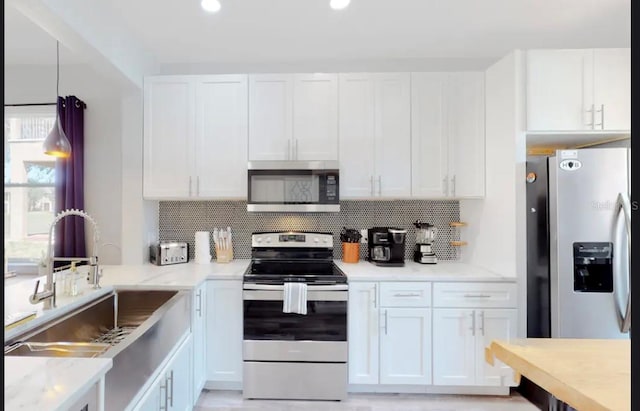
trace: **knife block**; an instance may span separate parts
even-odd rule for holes
[[[216,262],[221,263],[227,263],[233,260],[233,248],[231,243],[228,248],[224,249],[220,248],[217,244],[215,247],[216,257]]]

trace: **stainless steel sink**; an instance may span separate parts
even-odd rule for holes
[[[5,349],[5,355],[22,356],[35,356],[58,357],[81,357],[90,358],[97,357],[106,352],[112,345],[105,343],[62,342],[45,343],[33,342],[19,342]]]
[[[105,378],[105,410],[123,410],[189,328],[191,300],[190,293],[183,291],[119,291],[98,299],[75,311],[7,342],[5,346],[5,356],[89,357],[112,358],[113,366]]]

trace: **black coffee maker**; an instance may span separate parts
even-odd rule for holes
[[[405,246],[405,241],[407,230],[399,228],[383,227],[375,227],[368,229],[368,261],[379,266],[404,266]]]

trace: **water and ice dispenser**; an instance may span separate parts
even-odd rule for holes
[[[612,260],[613,244],[608,242],[581,242],[573,244],[574,276],[574,291],[579,292],[613,292],[613,275]]]

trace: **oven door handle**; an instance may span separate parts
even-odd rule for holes
[[[272,290],[249,290],[245,289],[243,292],[243,301],[284,301],[284,291]],[[333,291],[327,291],[307,290],[307,302],[324,302],[333,301],[344,302],[348,301],[348,294],[346,290],[337,292]]]
[[[348,291],[348,284],[336,284],[334,285],[307,285],[307,292],[318,291]],[[249,283],[243,283],[243,290],[254,290],[277,291],[284,291],[284,285],[255,284]]]

